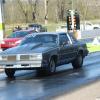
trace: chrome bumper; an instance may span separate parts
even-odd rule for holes
[[[14,69],[21,68],[33,68],[46,67],[48,66],[48,63],[44,63],[41,61],[15,61],[11,62],[5,61],[7,62],[0,61],[0,69],[13,68],[13,69],[16,68]]]

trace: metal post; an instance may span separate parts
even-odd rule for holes
[[[72,11],[74,8],[74,0],[72,0]]]
[[[5,25],[4,20],[5,16],[4,5],[4,0],[0,0],[0,40],[4,39],[2,38],[5,37]]]
[[[74,0],[72,0],[72,10],[74,10]],[[74,35],[74,28],[72,28],[72,32]],[[74,15],[73,14],[73,16],[74,16]]]

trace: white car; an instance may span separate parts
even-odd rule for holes
[[[56,28],[56,32],[67,32],[67,25],[63,25],[59,26]]]
[[[100,29],[100,28],[99,24],[93,24],[89,22],[85,21],[87,22],[84,22],[84,23],[80,25],[80,30],[83,31],[96,29]]]

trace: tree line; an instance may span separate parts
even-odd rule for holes
[[[45,6],[45,0],[6,0],[5,7],[5,23],[7,24],[24,23],[43,23],[43,24],[45,23],[45,19],[49,20],[48,21],[48,23],[54,23],[65,22],[66,20],[66,16],[65,11],[68,10],[72,9],[72,0],[46,0],[47,3],[47,7],[46,9]],[[100,1],[98,0],[74,0],[74,9],[79,9],[80,13],[80,19],[81,21],[86,20],[92,20],[99,19],[100,13]],[[45,13],[45,9],[48,11],[46,12]]]

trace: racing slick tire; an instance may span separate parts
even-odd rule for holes
[[[8,77],[13,77],[14,73],[15,75],[15,70],[13,69],[5,69],[5,72]]]
[[[72,65],[74,69],[81,68],[83,64],[83,56],[81,52],[79,52],[77,56],[77,58],[76,58],[72,61]]]
[[[49,65],[46,69],[47,76],[48,75],[53,75],[55,72],[56,68],[56,64],[53,58],[52,57],[49,63]]]

